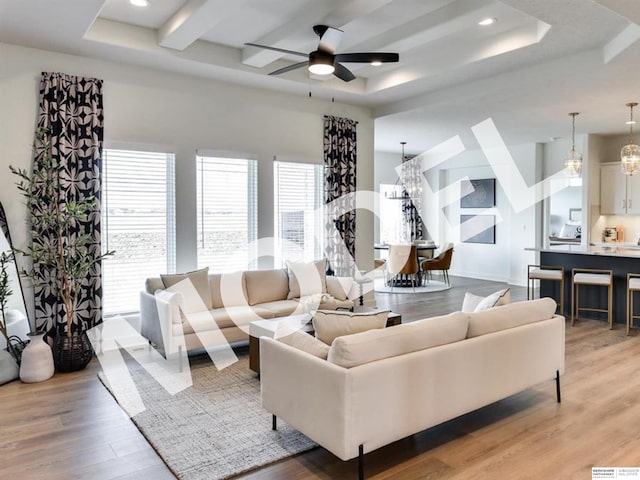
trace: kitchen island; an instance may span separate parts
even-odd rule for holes
[[[544,248],[529,248],[525,250],[540,252],[540,264],[546,266],[563,266],[565,271],[565,305],[563,314],[570,319],[571,305],[571,269],[577,268],[613,270],[613,315],[614,323],[626,325],[626,297],[627,273],[640,273],[640,247],[632,244],[620,244],[612,243],[605,245],[593,245],[589,246],[575,245],[561,245]],[[590,286],[580,286],[581,307],[587,307],[606,308],[607,300],[607,292],[605,288]],[[557,299],[558,282],[540,281],[540,295],[553,297]],[[606,314],[601,314],[597,312],[581,312],[581,317],[598,319],[606,321]]]

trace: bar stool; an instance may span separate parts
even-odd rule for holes
[[[535,280],[543,280],[556,281],[560,282],[560,292],[559,297],[560,314],[564,314],[564,267],[558,266],[528,265],[528,275],[527,296],[527,300],[533,299],[534,295]]]
[[[613,329],[613,298],[612,294],[613,288],[613,277],[612,270],[589,269],[583,268],[572,268],[571,313],[571,325],[573,326],[579,315],[580,310],[588,311],[605,312],[608,314],[609,329]],[[603,286],[607,286],[608,300],[607,309],[579,307],[579,285]]]
[[[630,330],[633,326],[633,320],[640,317],[640,315],[633,315],[634,310],[633,306],[634,294],[635,292],[640,291],[640,274],[627,273],[627,289],[626,322],[626,334],[630,336]]]

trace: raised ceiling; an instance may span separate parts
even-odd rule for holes
[[[567,136],[569,111],[583,111],[578,121],[578,133],[621,133],[624,129],[626,102],[640,99],[634,66],[640,63],[640,7],[637,0],[153,0],[147,8],[133,7],[128,0],[0,0],[0,41],[92,57],[110,59],[268,89],[319,96],[371,107],[376,117],[376,150],[396,151],[400,140],[409,141],[408,150],[416,153],[459,133],[470,144],[469,127],[491,116],[503,135],[510,142],[546,141],[550,136]],[[348,83],[329,77],[311,76],[304,68],[273,78],[267,73],[301,59],[243,45],[250,42],[305,52],[315,49],[318,40],[311,27],[319,22],[345,30],[339,52],[368,51],[400,52],[400,63],[379,66],[349,64],[357,79]],[[494,25],[482,28],[477,22],[485,17],[498,18]]]

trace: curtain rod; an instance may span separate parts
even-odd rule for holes
[[[323,118],[326,119],[333,117],[333,118],[347,118],[345,117],[334,117],[330,115],[324,115]],[[355,122],[356,125],[360,123],[359,122],[351,119],[347,119],[352,121]]]

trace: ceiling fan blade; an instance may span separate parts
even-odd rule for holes
[[[351,71],[341,64],[336,62],[334,65],[335,67],[334,75],[344,81],[347,82],[354,80],[356,77]]]
[[[335,53],[341,41],[343,35],[343,31],[336,28],[323,25],[314,25],[314,30],[320,37],[318,49],[335,55]]]
[[[370,52],[365,53],[349,53],[337,54],[335,58],[339,62],[362,63],[369,63],[377,61],[383,63],[399,62],[399,53]]]
[[[308,64],[307,60],[303,62],[301,62],[290,65],[279,69],[269,73],[269,75],[277,75],[291,71],[302,67],[306,67]]]
[[[308,54],[300,52],[274,47],[268,46],[252,43],[245,43],[245,45],[252,46],[265,49],[293,55],[305,57],[308,57]]]

